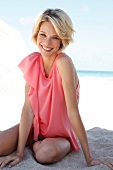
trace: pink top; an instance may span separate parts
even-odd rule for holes
[[[30,89],[28,95],[34,115],[34,119],[33,123],[34,129],[34,140],[37,141],[38,137],[39,134],[46,138],[49,137],[62,137],[66,138],[70,141],[72,146],[75,151],[79,150],[80,148],[77,141],[78,141],[77,137],[72,127],[67,114],[66,104],[65,101],[61,78],[57,69],[56,62],[59,56],[59,55],[56,56],[52,69],[48,78],[46,78],[43,65],[42,57],[40,53],[36,52],[34,52],[23,59],[19,65],[19,67],[22,71],[24,73],[24,77],[26,81],[30,86]],[[77,102],[79,99],[79,83],[76,90],[77,98]]]

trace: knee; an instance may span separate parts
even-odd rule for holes
[[[58,149],[57,148],[50,145],[51,144],[47,144],[41,148],[37,151],[35,153],[35,157],[38,162],[42,164],[49,163],[53,163],[57,161],[54,161],[58,159],[57,158],[59,155]]]

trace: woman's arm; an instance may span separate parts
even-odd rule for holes
[[[84,127],[79,113],[77,100],[76,97],[76,87],[78,82],[78,78],[76,72],[76,71],[73,64],[71,60],[68,56],[61,56],[57,62],[57,65],[59,73],[62,79],[62,81],[64,92],[65,98],[67,109],[68,115],[71,123],[80,142],[87,162],[91,159],[91,157],[88,144],[86,133]]]
[[[80,142],[85,158],[88,166],[91,166],[103,164],[107,165],[110,169],[113,169],[113,163],[109,159],[99,158],[101,159],[92,158],[91,156],[89,147],[87,137],[84,126],[81,119],[79,112],[78,105],[76,97],[76,88],[78,83],[78,79],[76,71],[71,59],[67,56],[64,54],[62,54],[62,56],[58,58],[57,63],[58,70],[62,80],[63,87],[64,93],[67,109],[68,115],[71,123]]]
[[[28,98],[29,86],[30,85],[26,84],[25,89],[25,102],[22,110],[20,123],[19,130],[19,137],[18,141],[17,154],[21,157],[23,157],[23,154],[24,150],[28,137],[32,124],[33,120],[33,114],[30,103]]]
[[[20,123],[19,130],[18,143],[17,150],[16,154],[5,157],[2,161],[0,168],[2,169],[6,164],[10,163],[9,166],[10,167],[11,167],[18,163],[22,161],[24,153],[24,151],[27,140],[32,124],[33,118],[33,114],[30,104],[28,97],[29,86],[30,85],[26,84],[25,89],[25,100],[24,105],[22,110]]]
[[[67,109],[69,119],[78,138],[80,142],[85,158],[88,166],[98,165],[102,163],[103,163],[102,159],[93,159],[91,156],[89,147],[87,137],[84,126],[81,119],[78,107],[78,105],[76,97],[76,87],[78,83],[78,79],[76,71],[71,59],[67,56],[64,54],[62,54],[62,56],[58,58],[57,63],[57,67],[62,80],[63,87],[64,93]],[[111,168],[111,164],[108,162],[104,162],[104,164],[105,164]]]

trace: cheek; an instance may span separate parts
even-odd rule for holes
[[[61,41],[53,41],[53,44],[57,47],[59,47],[61,43]]]
[[[59,43],[56,44],[58,45],[56,45],[58,48],[59,49],[61,45],[60,41]]]

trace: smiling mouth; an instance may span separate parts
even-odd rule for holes
[[[43,46],[42,47],[43,49],[47,51],[50,51],[54,48],[47,48]]]

